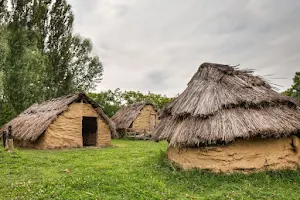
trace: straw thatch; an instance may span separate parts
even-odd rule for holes
[[[153,103],[149,101],[145,102],[144,102],[132,104],[125,106],[124,106],[111,118],[114,122],[116,126],[117,129],[125,129],[130,128],[130,127],[133,122],[137,117],[143,109],[145,106],[149,105],[153,106],[156,111],[155,107]]]
[[[34,104],[22,113],[15,118],[9,122],[2,128],[1,132],[7,129],[11,124],[13,131],[13,135],[15,139],[20,140],[24,140],[33,141],[37,140],[42,133],[47,129],[52,122],[57,119],[59,115],[68,109],[68,106],[74,102],[78,102],[82,101],[91,104],[99,115],[109,126],[111,133],[113,137],[118,137],[115,129],[115,125],[113,123],[106,115],[98,105],[98,104],[91,99],[84,93],[74,93],[76,94],[69,95],[54,99],[38,104]]]
[[[290,98],[274,91],[269,84],[260,77],[252,75],[253,70],[239,70],[232,66],[210,63],[203,63],[198,70],[189,83],[185,91],[177,98],[164,108],[161,117],[162,120],[158,127],[153,134],[156,141],[165,139],[169,141],[169,145],[175,147],[192,147],[226,143],[231,142],[238,138],[242,138],[246,139],[254,137],[281,137],[299,133],[300,129],[300,112],[296,105],[296,102]]]

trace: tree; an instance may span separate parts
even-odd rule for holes
[[[131,104],[140,102],[143,102],[147,100],[145,97],[146,96],[139,91],[125,91],[122,93],[122,97],[126,105]]]
[[[146,94],[144,94],[139,91],[126,91],[122,93],[123,100],[125,101],[125,104],[129,104],[141,102],[149,101],[153,103],[158,109],[162,109],[165,105],[172,101],[175,98],[170,98],[164,95],[158,94],[156,94],[149,92]]]
[[[122,93],[119,88],[118,88],[113,91],[112,90],[104,91],[103,91],[99,93],[89,93],[88,95],[99,104],[105,113],[110,117],[111,117],[121,108],[122,104]]]
[[[159,109],[163,109],[167,104],[171,102],[174,98],[170,98],[164,95],[158,94],[156,94],[148,92],[148,93],[149,94],[145,95],[145,99],[149,100]]]
[[[33,23],[40,34],[40,47],[43,53],[48,56],[49,63],[46,70],[48,79],[44,82],[47,89],[48,98],[60,96],[70,93],[76,90],[86,90],[93,89],[96,83],[100,82],[101,80],[103,69],[102,65],[97,56],[91,56],[92,48],[92,44],[89,39],[85,39],[78,35],[73,35],[73,26],[74,16],[72,12],[71,7],[65,0],[49,0],[44,3],[40,0],[35,9],[37,14],[33,16],[41,16],[41,19],[35,19]]]
[[[2,28],[2,25],[6,23],[8,14],[7,4],[7,0],[0,0],[0,25]]]
[[[73,26],[74,16],[72,12],[71,7],[66,0],[22,0],[4,1],[2,0],[3,7],[10,3],[12,8],[10,15],[5,18],[9,27],[13,27],[17,30],[27,30],[29,34],[25,36],[30,40],[36,40],[36,46],[42,55],[47,57],[47,63],[46,68],[47,78],[44,82],[45,87],[47,90],[47,94],[46,98],[50,98],[60,96],[74,91],[75,90],[86,90],[93,89],[96,83],[100,82],[103,74],[103,67],[98,57],[91,54],[92,50],[92,45],[91,41],[73,33]]]
[[[3,26],[0,26],[0,72],[3,72],[4,67],[6,62],[6,60],[9,50],[7,38],[7,32]]]
[[[26,17],[30,11],[30,6],[29,1],[11,1],[12,5],[12,14],[8,20],[7,18],[8,23],[5,28],[7,33],[6,37],[8,50],[2,69],[3,73],[3,87],[5,100],[14,108],[14,112],[19,113],[28,107],[32,103],[43,99],[43,83],[45,75],[45,69],[46,57],[40,53],[37,47],[38,35],[32,30],[28,29],[28,22]]]
[[[290,88],[283,92],[283,94],[288,95],[286,96],[290,96],[296,99],[300,102],[300,72],[296,72],[294,77],[293,80],[293,84]]]
[[[3,70],[4,74],[3,81],[5,97],[6,97],[14,109],[16,113],[19,113],[35,102],[42,101],[44,96],[43,94],[44,90],[43,83],[44,77],[46,76],[45,72],[45,68],[46,58],[37,50],[36,46],[32,45],[30,41],[26,37],[26,31],[16,31],[10,34],[9,41],[9,46],[10,50],[7,58],[5,66]]]
[[[156,94],[149,92],[146,94],[144,94],[139,91],[126,91],[122,92],[118,87],[116,90],[112,91],[113,90],[103,91],[99,93],[89,93],[89,96],[97,102],[108,116],[111,117],[124,105],[128,105],[130,104],[148,101],[150,101],[154,104],[156,108],[161,109],[173,99],[160,94]]]
[[[8,120],[12,119],[12,118],[15,114],[14,110],[9,102],[8,102],[6,97],[5,97],[3,80],[4,78],[4,73],[3,71],[6,61],[9,50],[7,38],[7,34],[6,30],[2,27],[0,25],[0,127],[2,127]]]
[[[70,77],[72,77],[72,81],[71,84],[76,86],[78,89],[86,91],[90,89],[95,88],[96,84],[101,82],[103,74],[103,67],[100,61],[98,56],[90,56],[93,47],[91,40],[82,37],[78,35],[74,35],[72,39],[71,51],[72,53],[72,58],[70,61]]]
[[[101,80],[103,68],[97,56],[91,56],[92,44],[90,40],[81,37],[73,34],[73,25],[74,17],[70,6],[66,0],[14,0],[10,1],[0,0],[0,21],[2,26],[7,32],[7,56],[0,59],[0,67],[2,64],[4,93],[7,99],[18,114],[32,103],[68,94],[76,90],[88,90],[94,88],[96,83]],[[0,51],[3,49],[0,45]]]

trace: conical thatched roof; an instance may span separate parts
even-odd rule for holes
[[[150,105],[154,107],[155,110],[155,107],[152,102],[148,101],[146,102],[144,102],[132,104],[125,106],[124,106],[111,118],[112,120],[115,124],[117,129],[125,129],[130,127],[130,126],[140,113],[143,108],[147,105]]]
[[[76,94],[69,95],[54,99],[38,104],[34,104],[22,113],[20,114],[9,122],[2,128],[1,132],[2,134],[2,130],[7,130],[8,126],[12,126],[13,131],[13,135],[15,139],[22,140],[35,141],[48,127],[53,121],[57,119],[59,115],[68,109],[68,106],[74,102],[79,102],[82,100],[87,103],[90,103],[95,109],[103,120],[108,123],[113,137],[117,137],[117,132],[116,134],[115,126],[111,120],[107,117],[99,106],[91,99],[84,93],[74,93]]]
[[[155,140],[161,140],[165,139],[169,141],[169,145],[175,147],[201,146],[226,143],[231,142],[238,138],[267,137],[281,137],[296,133],[300,131],[300,111],[297,109],[296,102],[290,98],[274,91],[269,84],[265,82],[262,78],[252,75],[252,70],[238,70],[232,66],[210,63],[203,63],[188,84],[186,90],[168,105],[164,109],[161,116],[162,121],[153,134]]]

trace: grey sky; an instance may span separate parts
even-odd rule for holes
[[[97,91],[109,89],[121,88],[123,90],[139,90],[143,92],[154,92],[172,96],[183,91],[200,64],[204,62],[212,62],[235,65],[240,63],[240,68],[251,68],[256,70],[256,74],[262,75],[273,83],[284,86],[278,89],[283,90],[290,86],[296,70],[300,71],[300,1],[290,0],[209,0],[185,0],[74,0],[70,0],[75,16],[75,32],[91,39],[94,45],[94,53],[98,54],[104,66],[104,75],[102,83],[98,86]]]

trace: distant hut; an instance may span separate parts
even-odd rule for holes
[[[13,131],[13,136],[16,146],[40,149],[65,148],[89,146],[106,146],[111,144],[111,135],[117,136],[113,122],[107,117],[97,103],[96,103],[83,93],[78,93],[69,95],[43,102],[43,103],[33,105],[4,126],[1,131],[7,129],[11,124]]]
[[[145,102],[141,103],[137,103],[129,105],[123,107],[111,118],[114,123],[115,123],[117,131],[122,133],[127,132],[148,133],[152,132],[155,129],[159,122],[158,117],[158,112],[154,105],[150,102]]]
[[[169,159],[184,169],[198,168],[210,170],[216,172],[227,172],[240,171],[244,172],[283,169],[295,169],[300,163],[300,149],[299,145],[300,125],[300,112],[293,99],[276,92],[262,78],[252,75],[253,70],[238,70],[234,67],[219,64],[203,63],[189,83],[185,91],[181,94],[164,109],[161,116],[161,122],[153,134],[154,140],[167,140],[169,144],[167,155]]]

